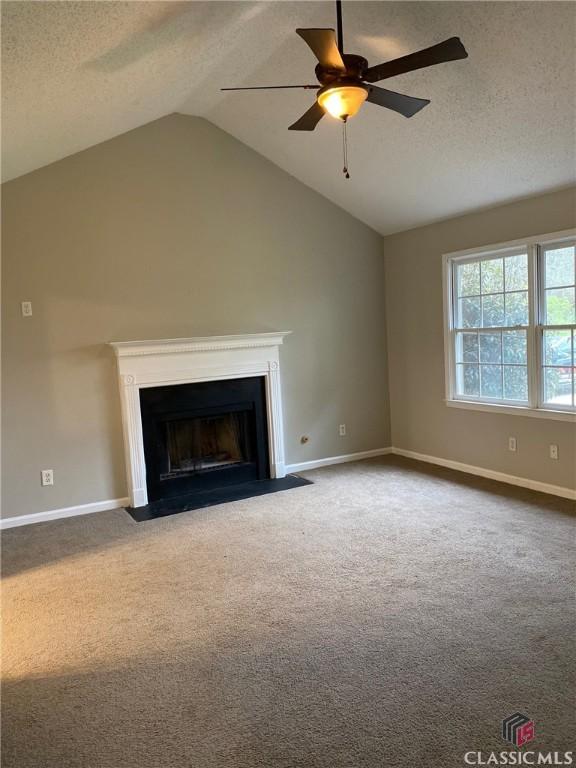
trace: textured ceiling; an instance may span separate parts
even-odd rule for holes
[[[334,26],[334,5],[330,2],[25,2],[2,2],[3,178],[13,178],[167,114],[181,112],[207,118],[384,234],[570,184],[575,182],[576,64],[576,5],[569,2],[344,2],[345,50],[362,54],[373,64],[428,46],[456,34],[462,38],[471,57],[388,80],[386,86],[433,102],[411,120],[367,103],[349,125],[351,180],[341,177],[341,136],[338,123],[325,117],[314,133],[288,132],[286,127],[312,103],[312,91],[277,91],[237,94],[219,92],[220,86],[312,82],[315,59],[294,30],[298,26]]]

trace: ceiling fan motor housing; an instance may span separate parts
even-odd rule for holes
[[[316,77],[322,86],[330,85],[336,82],[345,82],[350,85],[352,81],[355,83],[362,80],[364,71],[368,68],[368,62],[364,57],[353,54],[343,54],[342,57],[346,68],[344,73],[341,69],[333,69],[324,67],[320,64],[316,64],[315,71]]]

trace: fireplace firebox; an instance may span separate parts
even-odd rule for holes
[[[148,498],[152,502],[270,478],[265,383],[263,377],[243,378],[144,388],[140,389],[140,400]]]

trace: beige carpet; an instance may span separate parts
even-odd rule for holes
[[[500,736],[501,719],[519,710],[536,720],[535,749],[563,751],[574,747],[574,520],[572,503],[400,459],[387,458],[311,471],[315,485],[137,525],[123,510],[9,530],[4,535],[4,621],[3,768],[384,768],[440,768],[463,765],[464,751],[508,749]]]

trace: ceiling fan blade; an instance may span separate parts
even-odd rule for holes
[[[438,44],[405,56],[368,68],[363,75],[364,80],[371,83],[422,68],[454,60],[467,58],[468,54],[464,46],[458,37],[452,37]]]
[[[290,89],[295,88],[312,89],[317,90],[320,86],[317,84],[307,85],[287,85],[265,86],[239,87],[227,87],[219,89],[222,91],[256,90],[273,89]]]
[[[368,87],[368,92],[367,101],[387,108],[397,112],[408,118],[411,117],[430,103],[430,100],[412,97],[398,93],[372,85]]]
[[[289,126],[289,130],[310,131],[314,130],[317,124],[325,114],[323,108],[316,101],[311,108],[294,123]]]
[[[310,28],[306,29],[299,28],[296,31],[309,46],[318,60],[321,66],[327,69],[345,71],[345,66],[337,44],[335,32],[333,29]]]

